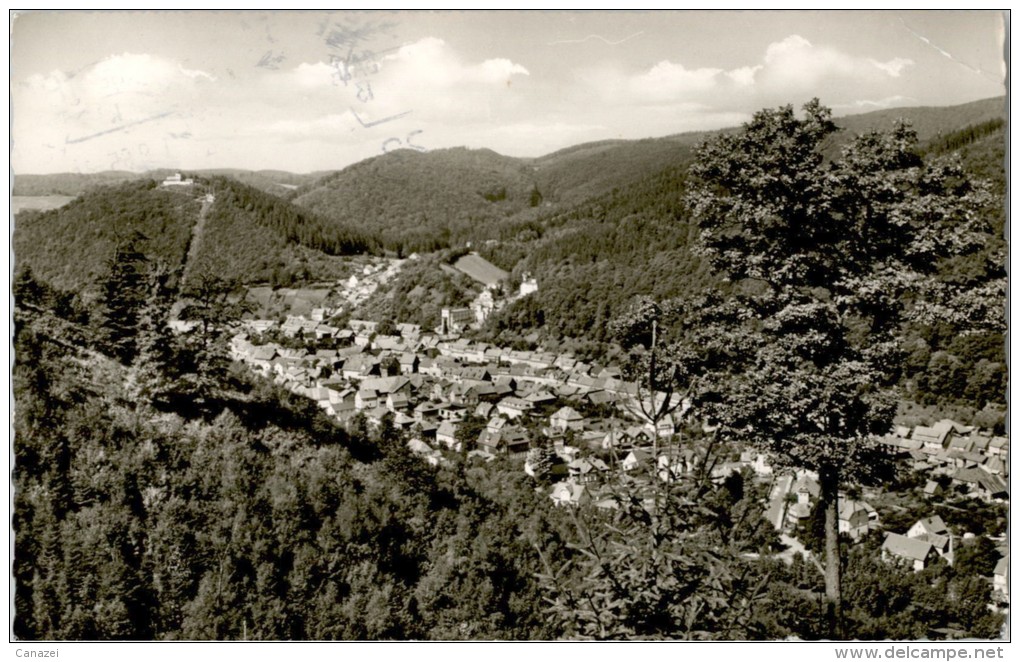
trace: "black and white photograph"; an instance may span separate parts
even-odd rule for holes
[[[82,642],[145,642],[130,661],[233,656],[201,642],[418,642],[396,654],[436,654],[429,641],[469,656],[532,654],[516,642],[572,643],[543,652],[571,656],[580,642],[695,642],[690,649],[643,645],[636,654],[746,657],[770,646],[774,659],[1003,658],[1010,641],[1010,446],[1008,430],[1008,10],[10,10],[10,337],[9,658],[109,659]],[[344,659],[344,646],[304,643],[333,661]]]

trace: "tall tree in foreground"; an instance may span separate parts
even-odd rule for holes
[[[109,273],[101,287],[101,296],[95,321],[96,348],[124,363],[130,363],[137,353],[136,340],[140,316],[147,293],[146,275],[148,270],[148,260],[138,247],[146,238],[136,231],[132,236],[119,244],[109,264]]]
[[[721,435],[765,448],[786,464],[818,471],[821,487],[820,506],[825,512],[826,591],[832,637],[840,635],[840,576],[837,516],[840,484],[876,478],[882,462],[871,439],[889,429],[896,405],[889,391],[899,364],[896,340],[909,297],[922,296],[939,259],[980,249],[982,215],[978,211],[990,202],[988,190],[965,179],[958,167],[948,161],[925,165],[916,152],[916,135],[902,123],[888,133],[869,132],[848,143],[838,161],[826,162],[822,152],[837,129],[828,110],[815,100],[805,105],[803,119],[789,106],[761,111],[736,134],[723,136],[699,148],[690,198],[692,213],[701,230],[700,247],[707,259],[734,284],[737,295],[712,312],[719,321],[717,350],[728,353],[724,376],[702,406],[715,414]]]

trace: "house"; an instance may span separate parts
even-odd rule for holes
[[[422,402],[414,408],[413,414],[416,421],[420,423],[428,419],[433,419],[439,417],[440,407],[429,402]]]
[[[474,412],[476,416],[487,419],[491,417],[496,410],[495,405],[485,402],[480,402],[477,406]]]
[[[633,471],[651,469],[653,457],[651,450],[641,449],[634,449],[627,455],[621,463],[622,470],[630,472]]]
[[[324,409],[331,404],[331,395],[332,391],[330,389],[319,387],[313,387],[315,388],[310,388],[306,394],[309,398],[315,401],[319,407]]]
[[[571,407],[565,406],[560,409],[550,417],[550,425],[564,432],[569,429],[577,431],[583,430],[584,426],[584,417]]]
[[[992,456],[987,458],[980,468],[988,473],[1005,477],[1007,473],[1007,467],[1001,456]]]
[[[373,376],[379,376],[379,364],[376,358],[369,355],[358,355],[345,360],[342,370],[342,373],[345,379],[354,380],[361,380]]]
[[[556,396],[546,390],[540,390],[529,394],[524,398],[533,404],[534,406],[539,407],[552,404],[556,402]]]
[[[372,340],[372,344],[373,348],[380,350],[392,352],[400,352],[406,350],[406,345],[402,337],[389,335],[377,335]]]
[[[508,425],[507,419],[497,416],[493,416],[487,422],[486,429],[493,433],[498,433]]]
[[[797,479],[792,488],[792,492],[797,495],[797,503],[810,505],[813,500],[817,500],[820,493],[820,486],[816,479],[810,474],[804,473]]]
[[[945,448],[952,437],[954,430],[953,425],[938,424],[930,427],[922,426],[918,426],[913,430],[912,439],[921,442],[925,448],[936,450]]]
[[[523,457],[527,452],[530,446],[530,441],[527,431],[518,426],[505,426],[495,433],[487,428],[481,431],[477,440],[477,447],[482,450],[495,455],[503,454],[513,457]]]
[[[355,400],[355,406],[357,410],[362,411],[375,408],[380,405],[379,396],[378,392],[373,389],[368,389],[362,388],[356,393]]]
[[[436,431],[436,441],[445,445],[452,450],[459,450],[456,438],[457,424],[452,421],[443,421]]]
[[[165,178],[165,180],[160,185],[164,187],[185,186],[192,186],[194,182],[193,178],[182,179],[182,175],[178,172]]]
[[[348,326],[356,333],[365,333],[370,335],[375,333],[378,325],[378,322],[358,319],[353,319],[349,321]]]
[[[907,532],[907,537],[931,543],[940,556],[944,557],[951,554],[953,545],[952,534],[940,516],[935,516],[918,520]]]
[[[933,480],[929,480],[923,489],[923,493],[928,497],[935,497],[941,495],[943,491],[942,486],[938,482]]]
[[[416,353],[406,352],[400,355],[399,361],[401,374],[408,375],[417,373],[420,362],[419,358]]]
[[[466,407],[460,404],[453,402],[447,402],[439,404],[439,414],[441,419],[445,420],[458,422],[462,420],[466,413]]]
[[[958,469],[952,476],[952,483],[964,488],[970,493],[985,499],[1008,499],[1008,489],[1006,483],[999,476],[991,474],[976,467]]]
[[[1009,442],[1007,438],[1003,437],[993,437],[988,444],[988,454],[994,456],[1004,456],[1008,454],[1009,448]]]
[[[938,553],[930,542],[909,537],[894,533],[888,533],[883,543],[881,552],[883,560],[899,560],[906,563],[916,572],[922,570],[939,558]]]
[[[608,473],[609,467],[601,460],[597,458],[578,458],[568,464],[568,471],[569,475],[575,482],[584,483],[591,483],[599,480]]]
[[[575,506],[587,505],[591,503],[591,497],[585,486],[567,481],[563,481],[553,485],[550,491],[550,497],[556,506]]]
[[[534,408],[534,404],[527,400],[521,398],[511,397],[506,397],[497,404],[497,411],[511,419],[515,419],[520,417],[527,413],[530,413]]]
[[[399,323],[395,325],[400,336],[406,339],[417,339],[421,334],[421,325],[405,323]]]
[[[947,450],[951,452],[955,451],[967,453],[973,450],[974,444],[973,440],[970,437],[954,436],[950,440],[946,447]]]
[[[597,431],[587,431],[580,433],[577,438],[577,443],[582,446],[594,450],[601,450],[605,441],[605,433]]]
[[[410,401],[407,395],[401,392],[389,393],[386,397],[386,408],[393,412],[400,412],[408,409],[410,405]]]
[[[275,345],[268,345],[264,346],[254,347],[248,357],[248,362],[266,377],[271,369],[271,363],[277,354]]]
[[[838,500],[838,532],[849,536],[856,542],[868,533],[871,523],[870,514],[874,510],[864,502],[851,499],[840,496]]]
[[[743,465],[739,462],[722,462],[713,467],[710,474],[710,479],[716,483],[721,483],[732,474],[741,472]]]
[[[476,320],[474,312],[469,308],[457,308],[451,309],[445,308],[441,310],[441,322],[435,331],[440,335],[445,336],[459,333],[473,324]]]
[[[365,410],[364,413],[369,424],[374,427],[377,427],[381,425],[383,420],[387,415],[392,416],[391,412],[381,405],[370,409]]]
[[[395,393],[400,393],[410,396],[410,382],[408,378],[403,376],[399,376],[382,377],[378,377],[366,379],[361,383],[361,388],[376,390],[383,396]]]
[[[336,336],[340,329],[329,325],[321,323],[314,327],[313,332],[316,338],[320,340],[327,338],[331,338]]]
[[[769,462],[766,454],[753,450],[746,450],[741,453],[740,459],[743,464],[750,467],[758,476],[766,476],[773,474],[773,469]]]
[[[395,413],[393,421],[395,426],[405,430],[410,429],[414,426],[416,422],[414,418],[401,411]]]
[[[595,391],[591,391],[585,394],[584,399],[591,404],[597,406],[614,404],[618,399],[615,393],[603,390],[599,390]]]
[[[795,495],[796,499],[795,503],[790,504],[787,510],[787,516],[791,521],[802,520],[808,518],[811,512],[812,503],[818,499],[820,492],[820,485],[811,474],[806,473],[802,473],[793,484],[790,492]]]
[[[373,334],[364,331],[360,331],[355,333],[354,338],[354,344],[359,347],[364,348],[371,346],[371,341]]]

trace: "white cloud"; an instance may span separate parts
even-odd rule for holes
[[[193,134],[191,120],[202,104],[202,98],[216,88],[216,77],[203,70],[186,68],[179,62],[149,54],[125,52],[111,55],[77,72],[54,71],[30,76],[11,88],[13,141],[12,160],[21,171],[51,169],[50,162],[72,162],[91,169],[119,168],[142,169],[153,166],[162,150],[165,137]]]
[[[814,93],[824,97],[827,92],[846,89],[850,86],[878,88],[899,77],[914,64],[911,60],[897,57],[884,62],[854,55],[826,46],[812,44],[807,38],[794,34],[768,45],[759,62],[727,70],[712,67],[688,68],[683,63],[664,60],[641,72],[629,74],[617,71],[584,71],[579,78],[608,102],[630,103],[701,102],[716,107],[734,105],[744,109]]]
[[[633,78],[631,82],[631,88],[637,94],[648,99],[680,99],[692,94],[698,94],[713,90],[719,85],[719,77],[723,70],[714,68],[687,69],[681,64],[661,60],[648,71]]]
[[[486,83],[504,83],[514,75],[530,75],[529,71],[521,65],[504,58],[486,60],[477,66],[468,68],[465,72],[465,79]]]
[[[741,67],[724,73],[727,77],[739,86],[746,87],[753,85],[758,71],[762,69],[763,65]]]
[[[147,54],[124,53],[106,58],[93,66],[85,73],[81,80],[83,91],[100,96],[120,94],[164,92],[171,87],[200,79],[215,81],[215,77],[203,71],[186,69],[178,63]]]
[[[898,78],[904,69],[915,64],[912,60],[905,58],[898,58],[898,57],[886,62],[881,62],[871,59],[868,61],[873,65],[886,73],[892,77]]]
[[[529,76],[529,72],[525,67],[504,58],[489,59],[479,63],[464,63],[442,38],[427,37],[418,41],[401,46],[395,53],[382,58],[382,74],[386,79],[419,87],[439,87],[446,88],[465,83],[494,84],[504,84],[514,75]]]

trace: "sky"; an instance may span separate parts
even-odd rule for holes
[[[900,106],[951,105],[1005,94],[1002,17],[998,12],[980,11],[800,11],[240,12],[64,11],[19,13],[11,22],[12,168],[18,174],[112,170],[238,168],[306,172],[336,169],[392,149],[488,148],[509,156],[536,157],[574,144],[605,139],[636,139],[739,125],[759,109],[818,98],[838,116]]]

